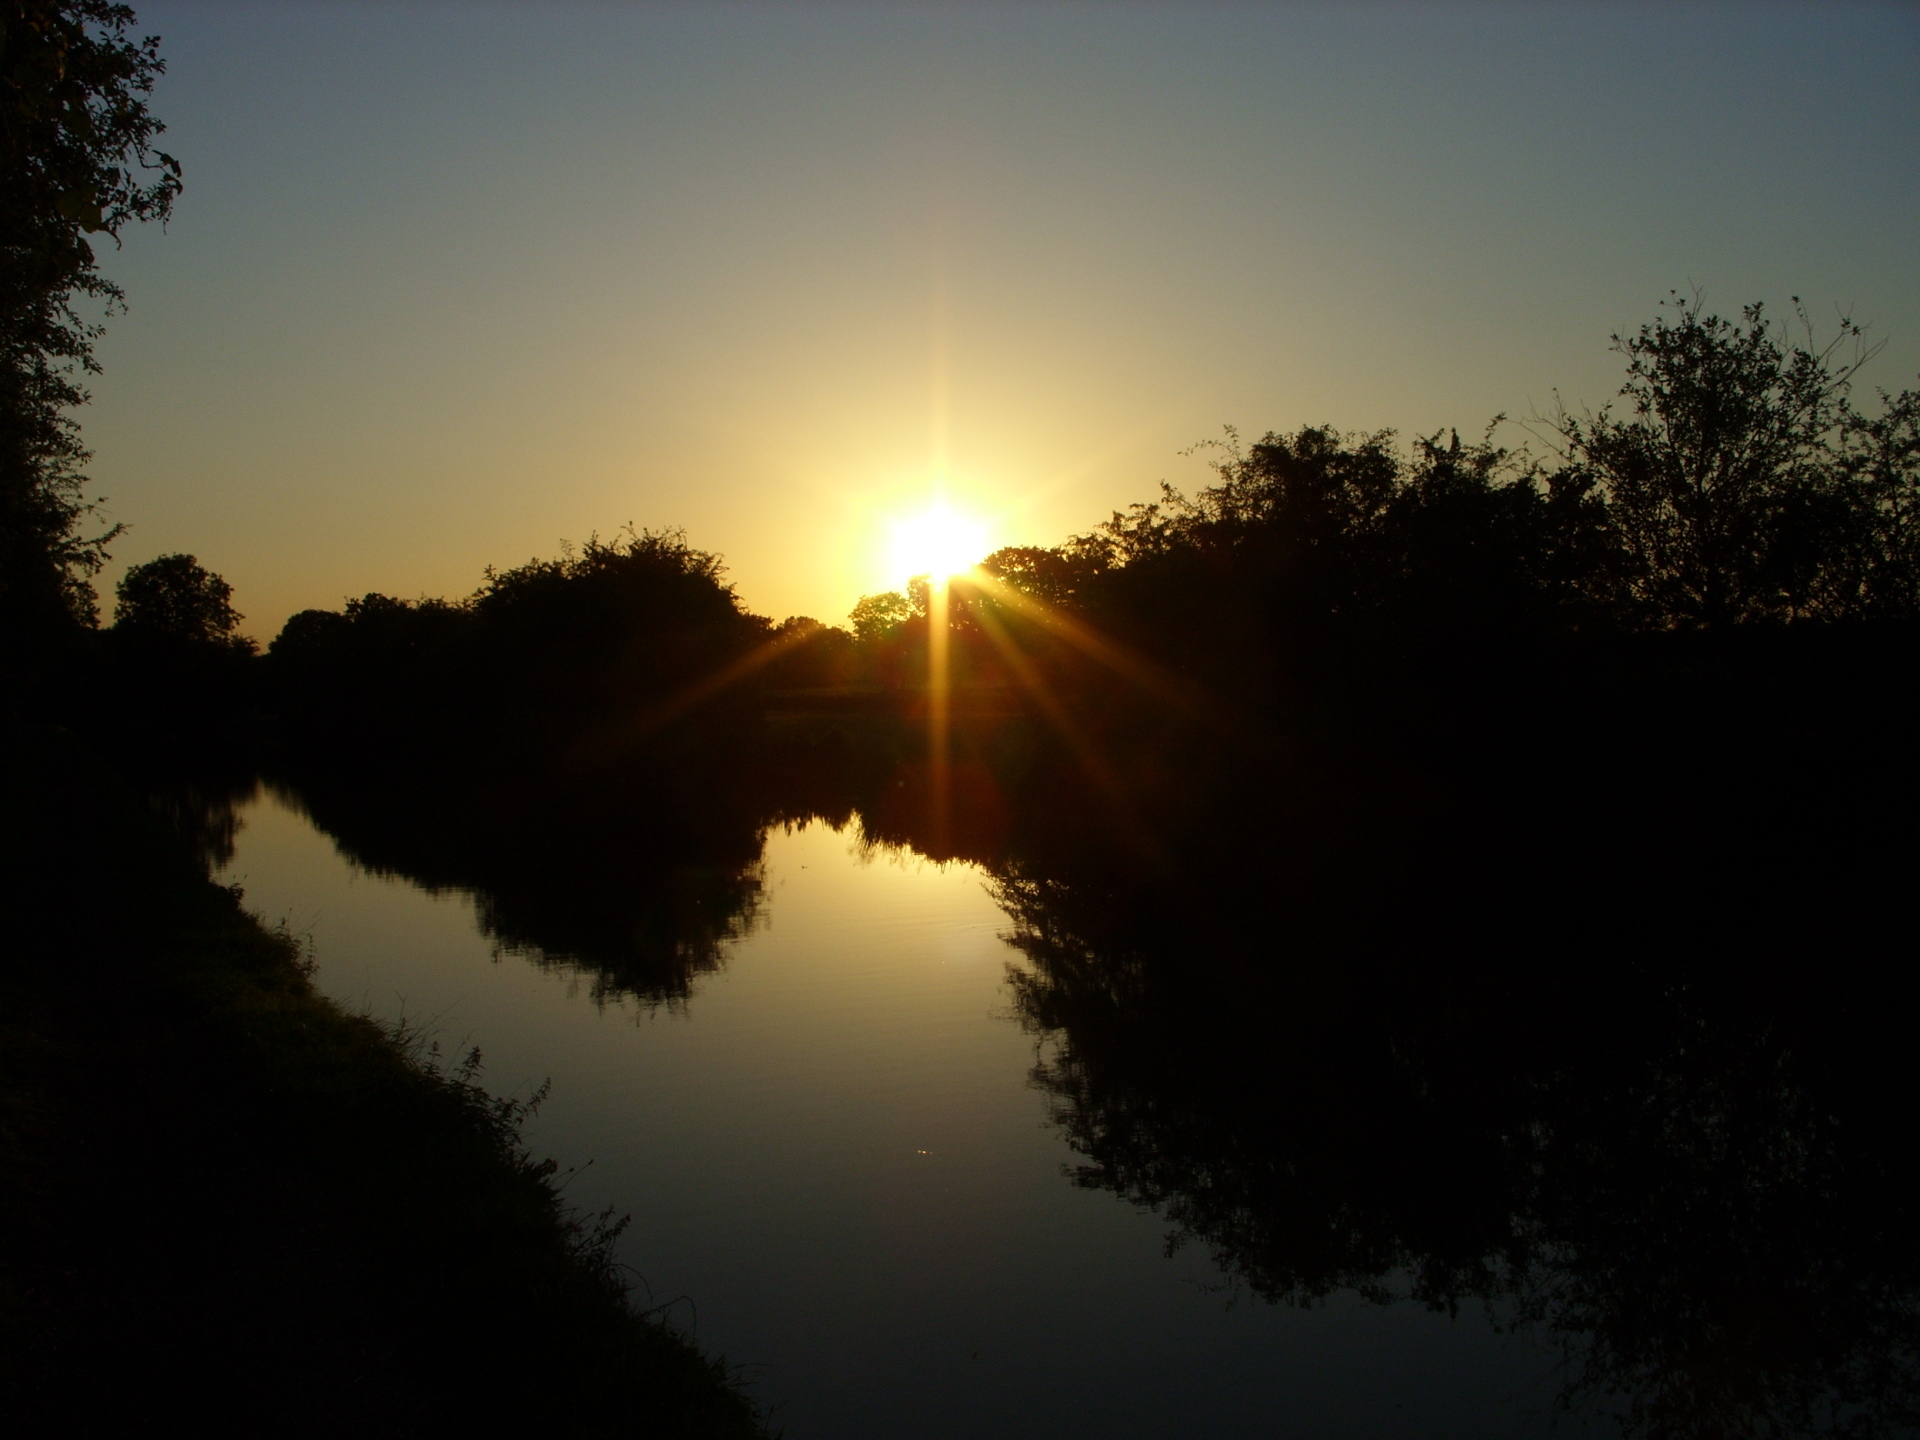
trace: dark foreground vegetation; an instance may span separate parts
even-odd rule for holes
[[[10,932],[0,979],[6,1041],[0,1052],[0,1163],[7,1177],[0,1275],[0,1388],[19,1433],[101,1436],[187,1423],[198,1434],[393,1435],[491,1434],[749,1436],[764,1432],[729,1377],[676,1332],[633,1313],[611,1247],[618,1225],[572,1214],[516,1133],[524,1106],[492,1098],[476,1084],[477,1056],[440,1062],[416,1040],[342,1012],[312,990],[297,942],[248,916],[237,893],[212,884],[173,831],[80,748],[45,733],[26,737],[41,766],[9,766],[1,869]],[[203,797],[185,810],[213,814]]]

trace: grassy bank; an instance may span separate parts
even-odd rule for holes
[[[239,895],[215,885],[146,809],[61,735],[13,734],[5,770],[3,879],[9,933],[0,972],[0,1402],[35,1433],[137,1433],[177,1424],[200,1434],[753,1436],[764,1432],[719,1363],[628,1306],[606,1228],[572,1215],[516,1135],[518,1112],[367,1020],[342,1013],[309,985],[297,945],[248,916]]]

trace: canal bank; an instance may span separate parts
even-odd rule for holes
[[[335,1005],[314,991],[299,943],[248,915],[238,890],[214,884],[147,807],[66,735],[38,729],[9,737],[2,883],[11,930],[0,975],[0,1149],[4,1149],[4,1263],[0,1284],[8,1409],[36,1433],[105,1434],[189,1418],[198,1433],[753,1436],[764,1432],[742,1390],[678,1331],[633,1312],[611,1250],[618,1217],[577,1215],[518,1135],[527,1106],[487,1095],[477,1067]]]

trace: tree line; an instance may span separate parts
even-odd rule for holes
[[[1356,815],[1393,770],[1509,786],[1611,766],[1675,778],[1677,732],[1710,769],[1757,756],[1780,736],[1888,731],[1920,618],[1920,391],[1857,397],[1871,345],[1849,319],[1824,343],[1800,307],[1784,328],[1756,304],[1729,321],[1688,295],[1615,344],[1627,373],[1611,406],[1535,420],[1528,444],[1443,431],[1412,440],[1313,425],[1213,447],[1214,481],[1191,496],[1169,489],[1060,544],[1000,549],[969,575],[862,598],[843,625],[753,614],[712,555],[674,531],[635,530],[496,572],[462,600],[365,596],[293,617],[262,655],[241,637],[230,586],[189,555],[164,556],[128,571],[106,629],[90,582],[115,535],[90,508],[73,417],[99,328],[84,308],[120,302],[92,247],[132,224],[167,217],[182,181],[146,102],[163,67],[155,42],[132,38],[130,10],[94,0],[14,0],[4,37],[0,434],[1,659],[8,705],[42,709],[158,743],[282,740],[313,754],[391,755],[559,776],[663,759],[697,785],[797,756],[836,763],[901,827],[901,794],[936,804],[960,776],[989,831],[1069,811],[1144,854],[1181,849],[1180,834],[1218,832],[1218,806],[1307,805]]]
[[[1627,371],[1616,402],[1595,413],[1561,410],[1532,424],[1540,448],[1440,432],[1413,440],[1312,425],[1214,449],[1215,482],[1189,497],[1171,489],[1057,545],[1003,548],[940,597],[926,581],[862,599],[844,625],[752,615],[725,579],[718,560],[675,532],[637,531],[497,573],[463,601],[362,598],[293,619],[258,664],[251,663],[225,583],[188,556],[165,556],[129,571],[107,636],[91,582],[120,531],[99,519],[76,421],[102,320],[124,301],[98,264],[97,243],[170,214],[183,180],[147,102],[164,67],[155,38],[136,38],[131,9],[102,0],[9,0],[0,44],[0,536],[0,664],[9,705],[69,710],[156,692],[155,716],[199,710],[181,729],[239,710],[276,711],[315,737],[467,737],[501,757],[558,747],[587,760],[661,732],[736,734],[769,695],[835,691],[893,695],[907,709],[928,686],[936,648],[958,690],[1009,696],[1040,725],[1106,733],[1139,769],[1156,733],[1210,711],[1214,727],[1361,723],[1427,707],[1465,716],[1474,692],[1513,691],[1514,677],[1634,637],[1909,627],[1920,613],[1920,391],[1855,398],[1872,347],[1850,319],[1822,343],[1799,305],[1785,328],[1755,304],[1730,321],[1677,294],[1656,320],[1614,340]]]
[[[1614,344],[1628,364],[1618,401],[1595,414],[1560,413],[1539,424],[1547,455],[1449,433],[1398,446],[1391,431],[1352,435],[1313,425],[1243,446],[1230,434],[1215,463],[1218,482],[1190,498],[1171,490],[1058,547],[1002,550],[984,563],[987,575],[1048,604],[1069,608],[1221,680],[1281,653],[1296,670],[1379,657],[1380,646],[1414,660],[1420,650],[1548,638],[1866,621],[1909,622],[1920,616],[1920,391],[1881,396],[1870,414],[1852,403],[1854,376],[1871,353],[1850,321],[1829,345],[1792,341],[1754,304],[1736,324],[1709,313],[1699,298],[1674,297],[1666,314]]]
[[[437,754],[545,770],[601,766],[664,750],[730,765],[765,742],[768,711],[878,709],[904,721],[925,719],[938,645],[952,702],[993,721],[960,725],[956,744],[1008,749],[990,732],[1021,721],[1053,765],[1137,806],[1166,811],[1265,767],[1273,733],[1433,747],[1482,745],[1511,714],[1639,693],[1645,708],[1695,703],[1742,665],[1749,680],[1820,655],[1854,672],[1908,669],[1920,598],[1920,393],[1908,389],[1861,408],[1852,393],[1869,349],[1853,323],[1822,346],[1799,311],[1799,339],[1752,305],[1733,323],[1678,295],[1658,319],[1616,342],[1627,372],[1615,405],[1538,422],[1543,451],[1444,433],[1414,439],[1313,426],[1210,446],[1215,481],[1189,497],[1171,488],[1058,545],[1002,548],[939,594],[924,576],[901,592],[864,596],[842,626],[753,614],[712,555],[676,531],[634,530],[487,575],[468,598],[404,600],[377,593],[293,616],[261,657],[242,639],[226,582],[183,555],[130,569],[100,649],[113,686],[166,697],[161,711],[253,708],[309,748]]]

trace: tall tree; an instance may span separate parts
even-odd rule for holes
[[[100,317],[122,307],[123,291],[99,270],[94,237],[116,238],[128,223],[166,219],[182,186],[179,163],[153,145],[164,128],[146,101],[164,68],[156,37],[134,38],[132,8],[102,0],[0,0],[0,635],[0,667],[29,669],[51,636],[97,620],[90,576],[98,570],[112,532],[85,529],[95,506],[84,493],[87,453],[69,410],[88,399],[80,378],[98,369],[93,353]]]

